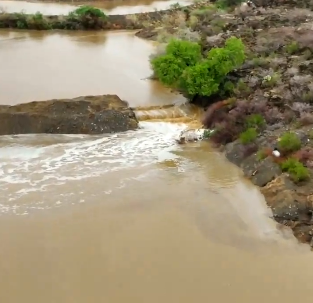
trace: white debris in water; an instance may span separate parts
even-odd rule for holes
[[[212,133],[213,132],[212,130],[202,129],[188,129],[182,131],[179,136],[176,140],[177,142],[182,144],[183,143],[200,141],[204,139],[205,137],[206,132],[208,132],[208,135]]]

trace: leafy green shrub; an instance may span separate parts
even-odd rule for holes
[[[171,40],[166,48],[166,54],[156,57],[151,60],[151,64],[155,74],[160,81],[164,84],[170,86],[179,86],[179,82],[185,69],[189,66],[193,66],[202,59],[201,48],[199,44],[193,42],[180,40]]]
[[[203,138],[206,139],[210,138],[211,136],[214,132],[214,130],[205,130],[203,134]]]
[[[296,159],[293,158],[289,158],[281,164],[281,169],[289,173],[291,178],[296,182],[302,181],[308,179],[310,176],[310,174],[307,168],[303,166],[303,164]]]
[[[17,28],[20,29],[27,29],[28,27],[27,21],[26,19],[26,15],[23,13],[16,13],[14,14],[17,20]]]
[[[261,161],[265,159],[265,157],[266,159],[268,155],[267,154],[264,150],[260,150],[258,151],[256,156],[258,161]]]
[[[239,140],[240,140],[242,144],[247,144],[251,143],[255,141],[257,137],[257,132],[255,128],[248,128],[246,131],[242,132],[239,136]]]
[[[262,86],[265,87],[273,87],[280,82],[281,78],[281,74],[276,72],[271,75],[269,75],[265,76],[262,82]]]
[[[91,6],[85,5],[79,7],[73,11],[69,13],[68,18],[70,21],[79,22],[84,28],[89,29],[94,29],[103,28],[103,27],[106,23],[107,19],[107,15],[101,10],[97,8]]]
[[[70,12],[70,14],[75,15],[81,17],[95,17],[103,19],[106,19],[107,17],[105,13],[101,10],[97,8],[91,6],[85,5],[83,5],[74,10],[75,11]]]
[[[265,120],[263,116],[259,114],[252,114],[246,118],[246,124],[248,128],[260,128],[265,125]]]
[[[289,44],[285,46],[286,52],[291,55],[296,53],[299,49],[299,44],[295,41],[294,41]]]
[[[301,142],[299,138],[296,134],[291,132],[288,132],[283,135],[282,136],[279,141],[278,144],[279,149],[284,152],[287,153],[293,152],[300,149],[301,147]]]
[[[240,79],[237,84],[234,90],[235,95],[245,97],[243,96],[248,96],[251,92],[251,90],[249,86],[241,79]]]
[[[226,40],[224,48],[212,48],[209,52],[206,59],[202,58],[201,53],[201,48],[199,44],[187,41],[175,40],[170,41],[166,49],[166,54],[156,57],[150,61],[155,74],[160,81],[165,85],[174,86],[181,89],[190,96],[200,95],[201,96],[209,96],[223,89],[227,74],[243,63],[245,59],[244,46],[241,40],[235,37],[232,37]],[[230,88],[229,84],[225,90]]]

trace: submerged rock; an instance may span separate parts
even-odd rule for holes
[[[97,134],[119,132],[136,129],[138,126],[138,122],[132,109],[129,108],[127,102],[123,101],[116,95],[103,95],[99,96],[84,96],[71,99],[57,99],[45,101],[32,102],[13,106],[0,105],[0,135],[19,134],[42,133],[69,134]]]

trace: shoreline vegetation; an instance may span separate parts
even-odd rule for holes
[[[202,6],[210,2],[205,0],[196,2],[188,6],[181,6],[177,4],[171,5],[169,9],[161,10],[156,10],[152,12],[120,15],[108,15],[101,9],[87,5],[80,6],[76,9],[67,15],[43,15],[42,13],[38,12],[34,14],[27,14],[22,12],[16,13],[8,13],[4,11],[0,12],[0,29],[11,28],[17,29],[40,30],[132,30],[156,27],[160,25],[165,16],[170,16],[179,10],[185,14]]]

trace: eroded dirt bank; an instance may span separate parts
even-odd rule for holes
[[[0,105],[0,118],[1,122],[0,131],[0,135],[40,133],[69,134],[97,134],[126,131],[136,129],[138,125],[134,112],[128,106],[127,102],[123,101],[115,95],[105,95],[101,96],[85,96],[72,99],[54,100],[34,102],[11,106]]]
[[[312,81],[313,51],[312,36],[313,20],[312,5],[303,1],[261,1],[255,1],[257,9],[246,14],[244,22],[233,10],[226,11],[211,5],[202,7],[198,10],[192,11],[188,20],[180,19],[177,12],[174,17],[163,22],[162,27],[142,30],[138,35],[142,37],[164,42],[168,42],[172,37],[196,42],[201,45],[201,51],[204,59],[213,47],[224,47],[226,40],[231,37],[241,38],[244,44],[246,56],[244,64],[228,74],[226,80],[230,81],[234,86],[230,96],[213,95],[209,97],[200,97],[196,95],[191,101],[205,107],[219,100],[224,100],[220,109],[217,105],[213,116],[208,111],[203,120],[205,126],[217,130],[211,138],[212,142],[224,150],[228,159],[242,168],[246,176],[255,184],[259,186],[273,212],[276,221],[292,228],[295,235],[301,242],[312,243],[313,227],[313,180],[313,148],[312,144],[313,134],[313,92]],[[278,148],[281,154],[278,158],[272,155],[274,148]]]

